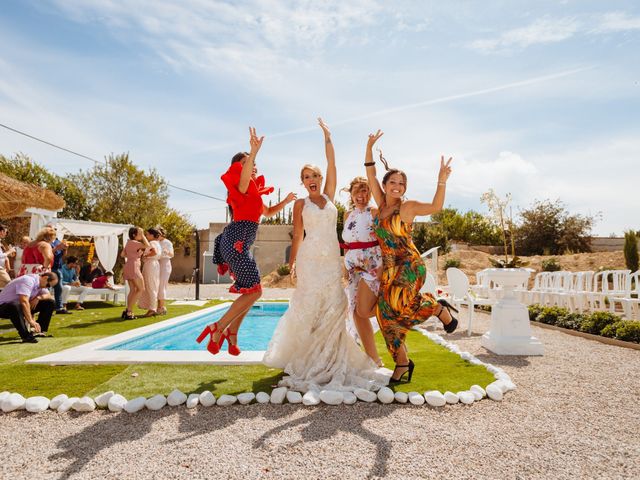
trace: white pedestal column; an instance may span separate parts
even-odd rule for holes
[[[487,272],[491,280],[502,287],[504,291],[504,295],[497,304],[492,307],[490,331],[484,334],[481,341],[483,347],[499,355],[543,355],[544,351],[543,344],[536,338],[532,336],[527,308],[516,299],[513,291],[516,286],[521,285],[529,278],[530,273],[523,269],[491,269]]]

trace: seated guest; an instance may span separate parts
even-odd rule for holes
[[[45,273],[24,275],[13,280],[0,292],[0,318],[10,319],[24,343],[37,343],[35,336],[46,336],[55,305],[54,300],[48,289],[58,284],[58,276],[52,272]],[[34,313],[38,313],[38,320],[34,319]]]
[[[100,289],[104,288],[113,290],[117,290],[116,289],[111,282],[111,280],[113,277],[113,272],[107,271],[104,275],[100,276],[93,280],[92,284],[92,288],[96,289]]]
[[[95,256],[91,262],[84,265],[80,270],[79,275],[79,279],[80,283],[84,286],[92,286],[93,280],[102,275],[103,275],[103,271],[99,268],[99,260]]]
[[[84,310],[82,304],[86,296],[89,292],[88,288],[81,285],[78,279],[77,266],[77,258],[74,256],[69,256],[60,271],[61,273],[60,283],[62,283],[62,299],[63,307],[66,311],[69,295],[78,293],[79,297],[75,307],[76,310]]]

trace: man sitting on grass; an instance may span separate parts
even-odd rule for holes
[[[38,275],[24,275],[13,280],[0,292],[0,318],[10,319],[20,336],[23,343],[38,343],[36,336],[46,336],[55,305],[55,301],[48,289],[55,286],[58,282],[58,276],[52,272],[46,272]],[[35,313],[39,313],[37,321],[33,319]]]

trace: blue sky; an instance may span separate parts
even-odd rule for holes
[[[513,193],[515,207],[526,207],[536,199],[562,199],[573,213],[603,214],[594,231],[602,235],[640,228],[636,190],[640,176],[640,8],[637,2],[545,1],[432,2],[428,1],[285,1],[147,0],[3,0],[0,21],[0,122],[96,158],[127,151],[139,166],[154,167],[173,184],[223,198],[225,192],[219,177],[234,153],[248,148],[247,126],[252,125],[267,136],[257,163],[271,185],[303,195],[298,171],[304,163],[324,164],[323,141],[314,119],[321,115],[332,128],[341,186],[361,173],[367,134],[379,128],[386,132],[380,144],[391,163],[409,172],[408,197],[427,200],[433,196],[440,153],[455,157],[446,203],[456,208],[484,210],[478,199],[486,189]],[[0,129],[0,152],[7,156],[20,150],[59,174],[92,167],[89,162]],[[199,227],[224,219],[224,204],[172,189],[171,205],[188,214]]]

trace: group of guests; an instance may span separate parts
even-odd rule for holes
[[[173,243],[166,237],[166,233],[163,227],[157,226],[146,230],[139,227],[131,227],[128,233],[129,238],[121,253],[121,257],[125,259],[123,278],[128,283],[129,289],[126,308],[122,313],[122,319],[135,319],[134,308],[136,304],[141,308],[146,310],[145,317],[167,314],[166,303],[168,282],[172,270],[171,261],[174,255]]]
[[[0,224],[0,262],[2,266],[0,273],[0,318],[10,319],[24,343],[37,343],[37,336],[50,336],[47,334],[53,313],[64,314],[70,313],[66,308],[69,295],[73,293],[80,295],[75,309],[83,310],[82,301],[92,288],[113,288],[110,283],[113,273],[101,271],[97,259],[81,268],[76,257],[71,256],[63,258],[68,248],[67,243],[56,238],[56,230],[54,225],[48,224],[37,234],[34,240],[27,236],[21,238],[19,245],[5,247],[1,241],[7,237],[8,226]]]
[[[344,222],[343,238],[349,282],[345,292],[342,287],[342,264],[339,245],[335,233],[337,210],[334,204],[337,173],[334,149],[329,128],[320,118],[319,124],[323,132],[327,167],[325,176],[319,167],[309,164],[302,166],[300,179],[309,196],[298,200],[292,192],[279,204],[268,208],[261,199],[273,189],[265,187],[264,177],[257,175],[255,159],[264,139],[250,129],[250,152],[236,153],[228,170],[221,177],[228,191],[228,202],[233,213],[232,221],[215,241],[214,260],[221,274],[230,269],[234,283],[229,291],[241,294],[219,321],[206,327],[196,340],[201,343],[208,335],[207,350],[216,355],[226,340],[229,354],[239,355],[237,332],[253,303],[261,296],[260,275],[250,250],[255,238],[261,215],[272,216],[293,200],[293,234],[290,262],[291,275],[297,278],[297,285],[287,311],[280,320],[263,360],[266,365],[283,369],[287,375],[279,384],[301,391],[329,389],[336,390],[375,389],[388,382],[410,381],[415,367],[408,357],[406,339],[408,330],[434,316],[440,319],[447,333],[454,332],[458,323],[449,310],[456,310],[445,300],[420,292],[426,278],[426,268],[412,240],[412,224],[415,217],[439,212],[444,204],[446,183],[451,172],[451,158],[446,162],[441,157],[435,194],[431,203],[405,199],[408,177],[403,171],[390,167],[380,153],[380,159],[386,170],[381,182],[377,178],[372,149],[383,133],[369,134],[365,154],[366,177],[356,177],[350,184],[351,208]],[[369,320],[374,315],[396,367],[390,377],[381,378],[378,368],[382,363],[374,342],[374,327]],[[353,337],[348,332],[349,317],[353,323]],[[372,197],[378,208],[368,205]]]
[[[0,318],[10,319],[24,343],[37,343],[37,336],[46,336],[53,313],[71,314],[67,308],[69,295],[78,295],[75,310],[84,310],[83,303],[87,295],[98,289],[117,289],[113,284],[113,271],[103,271],[97,258],[81,267],[76,256],[65,256],[68,246],[66,242],[58,239],[55,225],[47,224],[32,241],[29,237],[22,237],[20,244],[15,247],[3,245],[2,240],[7,237],[8,227],[0,223]],[[166,238],[165,230],[158,226],[145,231],[136,227],[129,229],[129,239],[120,255],[125,258],[124,277],[130,287],[126,308],[121,317],[129,319],[135,318],[133,308],[137,302],[139,307],[147,310],[146,316],[166,313],[165,301],[168,282],[171,271],[171,259],[174,255],[173,243]],[[141,258],[145,261],[141,270]]]

